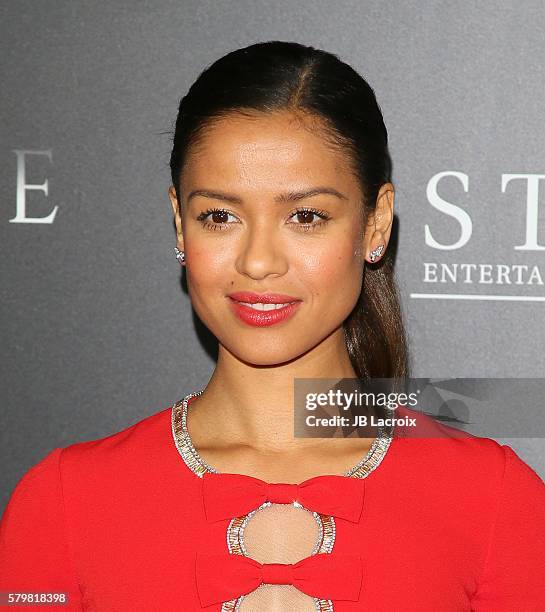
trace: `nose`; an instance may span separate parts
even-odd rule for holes
[[[287,269],[287,262],[285,249],[281,242],[280,236],[267,224],[261,223],[245,230],[244,235],[241,239],[240,248],[236,261],[236,268],[239,273],[257,280],[264,278],[270,275],[283,275]]]

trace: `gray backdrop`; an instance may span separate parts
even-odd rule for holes
[[[359,70],[375,89],[389,131],[393,160],[399,235],[397,271],[413,357],[414,377],[543,377],[545,269],[544,44],[545,3],[532,1],[514,2],[337,1],[261,1],[4,0],[1,5],[2,77],[0,194],[1,198],[2,300],[1,509],[20,476],[53,448],[108,435],[166,407],[185,394],[205,386],[214,366],[214,343],[196,321],[173,254],[175,236],[168,196],[170,137],[179,99],[204,67],[232,49],[270,39],[293,40],[330,50]],[[538,431],[535,437],[504,440],[545,477],[545,443]],[[509,408],[524,413],[524,402]]]

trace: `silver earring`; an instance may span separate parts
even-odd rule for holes
[[[175,254],[181,266],[185,265],[185,253],[184,251],[180,251],[177,247],[174,247]]]
[[[369,258],[371,262],[375,262],[381,255],[384,248],[384,244],[381,244],[375,249],[369,253]]]

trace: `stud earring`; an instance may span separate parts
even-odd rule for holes
[[[184,251],[180,251],[177,247],[174,247],[175,254],[180,264],[180,265],[184,266],[185,264],[185,253]]]
[[[369,253],[369,259],[372,263],[376,261],[382,254],[383,248],[384,250],[384,244],[381,244],[375,249]]]

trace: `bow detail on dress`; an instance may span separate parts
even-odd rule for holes
[[[267,563],[262,564],[252,558],[243,555],[226,553],[212,553],[196,552],[196,580],[198,594],[202,607],[229,601],[251,592],[261,584],[291,584],[309,596],[323,599],[359,601],[363,573],[361,556],[357,554],[320,553],[309,556],[294,564]]]
[[[244,515],[260,506],[266,501],[281,503],[291,503],[296,501],[310,510],[355,522],[359,521],[363,506],[365,483],[363,479],[337,475],[326,475],[310,478],[298,484],[272,483],[246,475],[226,473],[206,472],[202,478],[202,490],[205,513],[207,520],[212,522]]]

